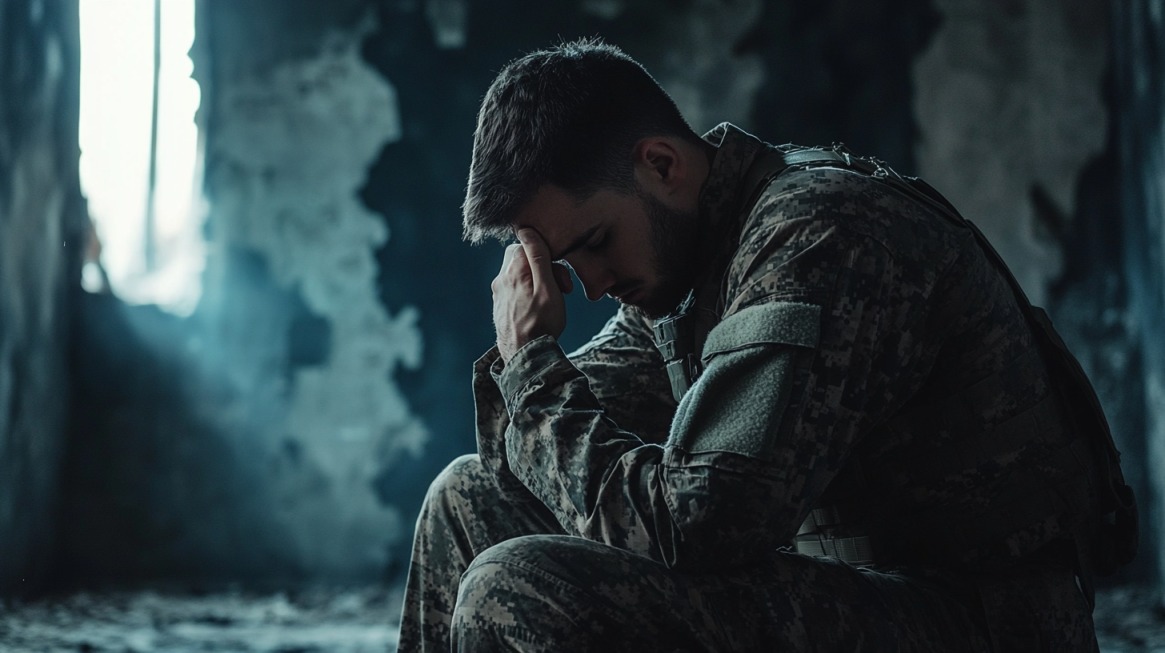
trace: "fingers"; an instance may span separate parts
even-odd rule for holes
[[[504,252],[502,264],[502,270],[507,269],[512,263],[518,252],[522,251],[521,245],[517,244],[511,244],[506,247]]]
[[[550,261],[549,247],[536,231],[526,228],[518,231],[519,243],[511,245],[506,249],[501,270],[491,285],[493,293],[493,315],[497,337],[497,347],[503,360],[507,361],[526,343],[535,338],[547,335],[557,338],[564,330],[566,318],[562,291],[568,291],[572,284],[567,267]]]
[[[542,292],[553,283],[554,287],[559,287],[553,270],[548,246],[542,238],[533,228],[523,228],[518,230],[517,235],[526,259],[529,264],[532,275],[534,293]]]
[[[571,293],[574,285],[569,267],[562,263],[550,261],[549,249],[542,237],[533,229],[525,228],[518,231],[519,243],[508,245],[505,250],[501,270],[512,279],[529,279],[534,293],[544,289],[557,288],[560,293]],[[501,282],[501,275],[495,280],[495,284]],[[550,286],[550,279],[555,283]]]
[[[498,284],[507,283],[511,284],[516,283],[529,284],[533,293],[537,291],[539,281],[535,277],[534,269],[522,244],[511,244],[506,247],[504,254],[500,273],[494,280],[490,287],[497,293]],[[550,263],[550,273],[558,290],[563,293],[570,293],[573,289],[573,282],[569,268],[560,263]]]
[[[507,246],[504,252],[500,271],[491,284],[491,288],[496,296],[501,284],[507,283],[506,278],[516,278],[525,277],[527,265],[521,244],[512,244]]]

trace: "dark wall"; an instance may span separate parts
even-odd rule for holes
[[[1165,566],[1165,550],[1161,546],[1163,527],[1162,507],[1165,500],[1165,406],[1165,4],[1158,0],[1134,0],[1114,4],[1114,35],[1113,112],[1116,123],[1114,169],[1120,173],[1117,188],[1121,210],[1117,229],[1120,260],[1111,275],[1123,279],[1118,296],[1127,304],[1124,328],[1131,334],[1132,346],[1121,355],[1132,358],[1124,379],[1125,392],[1138,400],[1128,402],[1130,417],[1126,425],[1126,442],[1137,442],[1131,462],[1145,510],[1142,514],[1146,532],[1141,564],[1154,566],[1159,577]]]
[[[111,297],[87,297],[78,320],[77,406],[61,563],[62,579],[76,583],[135,583],[166,580],[211,586],[240,581],[255,585],[317,581],[352,583],[382,580],[397,565],[412,518],[378,495],[374,480],[386,469],[406,468],[421,452],[429,434],[399,392],[394,379],[400,368],[419,366],[422,341],[414,308],[385,306],[376,298],[374,248],[389,235],[382,221],[362,206],[355,195],[380,147],[399,131],[392,88],[360,59],[357,47],[369,27],[366,2],[219,2],[199,2],[194,74],[203,89],[199,119],[205,138],[208,258],[202,299],[192,317],[178,318],[151,307],[129,307]]]
[[[69,408],[66,365],[67,292],[77,279],[82,245],[81,230],[83,210],[77,179],[78,54],[76,3],[14,0],[0,4],[0,596],[35,592],[46,576],[54,536],[59,474]]]
[[[1165,114],[1162,14],[1149,9],[1155,2],[1137,0],[1109,5],[1103,18],[1108,34],[1102,92],[1106,113],[1103,146],[1076,175],[1071,205],[1061,207],[1035,186],[1030,198],[1036,221],[1062,257],[1060,271],[1047,286],[1048,305],[1058,328],[1087,371],[1107,413],[1122,460],[1124,475],[1137,495],[1141,518],[1140,555],[1134,563],[1108,582],[1150,582],[1161,577],[1162,442],[1165,396],[1160,391],[1165,373],[1165,332],[1161,328],[1165,299],[1162,247],[1165,178],[1160,155],[1162,118]]]
[[[431,478],[452,456],[473,449],[469,366],[492,342],[488,285],[501,258],[499,246],[469,247],[460,241],[460,211],[478,102],[496,71],[514,56],[564,39],[601,34],[647,65],[699,131],[728,119],[772,142],[841,142],[932,180],[993,237],[1033,297],[1048,304],[1085,360],[1121,433],[1134,433],[1147,405],[1118,392],[1127,374],[1140,369],[1144,341],[1125,331],[1142,308],[1096,301],[1099,279],[1121,279],[1123,241],[1098,226],[1111,221],[1118,177],[1102,81],[1109,54],[1108,14],[1102,0],[981,2],[974,0],[733,2],[581,0],[554,4],[501,0],[485,5],[464,0],[311,2],[200,0],[195,75],[202,87],[210,251],[203,299],[193,317],[181,319],[105,297],[87,297],[79,320],[76,430],[67,489],[65,577],[96,582],[159,579],[266,582],[400,579],[417,507]],[[570,298],[566,347],[578,345],[614,311],[610,302],[588,303],[578,292]],[[1144,446],[1135,438],[1122,442],[1145,484]],[[1147,260],[1136,272],[1160,271],[1160,260]],[[1072,275],[1088,265],[1098,274]]]
[[[364,58],[396,86],[402,127],[401,138],[384,147],[361,192],[366,205],[384,217],[392,235],[378,251],[380,296],[388,306],[411,305],[419,307],[426,344],[425,364],[400,376],[401,388],[435,435],[422,462],[420,476],[435,474],[453,455],[473,448],[467,378],[471,362],[493,342],[488,285],[499,265],[500,247],[472,248],[460,241],[460,214],[478,105],[493,76],[509,59],[559,41],[598,34],[625,49],[647,67],[673,96],[695,129],[702,132],[727,119],[772,141],[827,142],[842,140],[913,167],[910,62],[926,43],[926,34],[937,19],[925,2],[822,2],[764,3],[620,2],[532,3],[519,0],[498,0],[484,10],[471,2],[459,30],[456,48],[433,38],[442,23],[428,8],[436,4],[384,3],[378,12],[379,26],[364,42]],[[608,300],[590,306],[580,292],[568,298],[568,328],[562,340],[569,351],[595,332],[615,309]],[[381,490],[416,507],[424,487],[408,476],[384,474]]]
[[[192,317],[178,318],[149,307],[129,307],[109,296],[85,297],[76,329],[77,400],[60,571],[65,582],[108,583],[173,579],[211,584],[239,580],[253,583],[400,578],[417,508],[430,479],[450,458],[473,448],[468,370],[492,342],[488,285],[501,255],[498,247],[471,248],[459,241],[459,216],[477,106],[494,73],[509,59],[564,38],[601,34],[644,61],[700,131],[728,119],[773,140],[813,140],[828,134],[911,159],[910,65],[935,17],[893,2],[874,2],[853,16],[843,3],[797,3],[793,13],[758,1],[727,4],[659,2],[491,3],[488,11],[464,2],[235,2],[204,0],[199,4],[195,75],[202,88],[210,252],[203,299]],[[611,302],[588,303],[578,292],[571,299],[566,347],[583,343],[615,310]],[[774,84],[797,86],[810,78],[820,83],[797,93],[773,93]],[[838,53],[833,37],[853,42],[855,50]],[[878,20],[887,30],[862,31],[866,20]]]

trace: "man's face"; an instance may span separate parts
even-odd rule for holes
[[[660,317],[672,311],[690,290],[694,272],[696,209],[671,207],[648,193],[641,191],[633,195],[611,190],[599,190],[581,203],[561,188],[547,184],[541,188],[519,214],[514,226],[534,228],[548,244],[553,259],[566,261],[573,269],[584,287],[587,297],[593,301],[606,294],[642,310],[651,317]]]

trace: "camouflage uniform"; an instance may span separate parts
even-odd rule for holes
[[[1065,651],[1096,650],[1089,605],[1075,583],[1068,516],[1090,492],[1088,458],[1079,451],[1014,298],[967,231],[870,178],[835,167],[794,170],[781,175],[748,207],[741,179],[765,144],[728,124],[705,136],[719,147],[699,205],[709,249],[697,287],[698,309],[716,323],[701,344],[705,372],[677,406],[646,318],[624,307],[592,341],[568,358],[549,336],[528,343],[504,366],[494,349],[475,364],[478,454],[457,459],[433,482],[419,518],[402,624],[401,650],[593,650],[724,650]],[[794,553],[787,548],[812,509],[828,503],[845,517],[837,528],[870,535],[877,563],[864,568]]]

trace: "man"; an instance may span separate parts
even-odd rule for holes
[[[479,114],[463,220],[468,240],[514,238],[492,285],[497,346],[476,363],[473,376],[479,454],[457,459],[433,482],[419,518],[402,619],[401,650],[641,651],[864,650],[902,651],[1096,650],[1090,602],[1077,584],[1082,516],[1095,513],[1097,464],[1055,386],[1017,296],[966,224],[944,215],[942,204],[887,181],[888,170],[829,149],[798,160],[725,123],[700,139],[649,75],[618,48],[584,40],[531,54],[509,64],[492,83]],[[562,293],[571,291],[570,265],[591,300],[609,294],[623,305],[592,342],[567,358],[555,341],[566,321]],[[659,322],[660,343],[653,341],[652,322],[675,312],[684,318]]]

